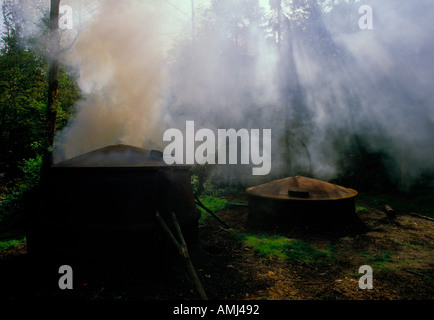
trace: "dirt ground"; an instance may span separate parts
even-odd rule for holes
[[[189,247],[191,259],[209,300],[432,300],[434,296],[433,281],[434,271],[434,222],[405,214],[399,214],[393,219],[388,217],[384,211],[373,208],[359,202],[357,213],[366,228],[361,231],[341,232],[313,232],[309,230],[268,230],[293,239],[300,239],[319,249],[332,245],[336,248],[335,259],[325,265],[285,261],[274,258],[262,258],[236,235],[244,233],[254,234],[265,231],[249,229],[246,223],[248,208],[243,205],[235,205],[217,214],[231,227],[227,228],[210,216],[200,225],[198,243]],[[53,269],[52,278],[45,278],[33,270],[27,254],[26,242],[0,253],[0,300],[49,298],[95,300],[199,300],[196,288],[190,281],[181,261],[174,257],[165,262],[163,267],[146,269],[126,263],[107,267],[95,266],[93,270],[74,273],[74,290],[60,290],[57,286],[58,272]],[[377,266],[373,266],[373,289],[359,289],[359,267],[374,261],[368,259],[389,252],[388,259]],[[229,197],[229,200],[245,200],[242,195]],[[147,254],[143,251],[136,254]]]
[[[395,219],[388,218],[385,212],[364,206],[362,210],[356,210],[366,228],[358,231],[328,232],[312,232],[305,230],[276,231],[280,234],[292,239],[302,239],[320,250],[331,244],[337,249],[336,260],[320,267],[313,264],[284,261],[270,258],[260,259],[251,248],[235,240],[231,232],[226,231],[217,221],[210,221],[201,228],[201,238],[205,252],[199,261],[208,263],[196,263],[197,267],[210,275],[203,280],[204,287],[209,288],[208,293],[211,298],[221,299],[322,300],[432,300],[434,296],[433,282],[434,272],[434,222],[409,215],[397,215]],[[360,290],[358,283],[361,276],[358,272],[359,267],[370,263],[366,256],[373,257],[385,252],[390,252],[390,260],[377,268],[373,266],[373,290]],[[221,212],[220,217],[238,232],[248,232],[259,233],[262,231],[245,228],[248,211],[247,207],[237,207]]]

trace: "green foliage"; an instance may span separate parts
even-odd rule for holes
[[[34,158],[38,153],[42,155],[46,130],[46,116],[48,85],[47,81],[48,65],[44,56],[19,44],[20,35],[16,30],[12,30],[8,35],[3,38],[3,44],[0,54],[0,143],[2,147],[0,151],[0,172],[4,172],[14,178],[19,171],[19,162],[23,159]],[[72,106],[80,96],[79,88],[75,80],[64,67],[60,67],[58,75],[59,83],[57,129],[62,129],[72,115]],[[40,148],[34,148],[35,143]]]
[[[191,178],[192,185],[194,194],[197,194],[205,196],[220,197],[224,196],[228,194],[240,194],[246,191],[241,187],[228,184],[223,185],[219,185],[209,180],[203,181],[203,191],[199,185],[199,180],[197,175],[192,175]]]
[[[294,261],[303,263],[320,265],[330,261],[334,261],[336,253],[336,249],[332,245],[328,245],[324,250],[317,249],[316,247],[310,245],[308,242],[296,239],[289,239],[285,237],[276,235],[268,236],[248,235],[244,235],[244,242],[255,250],[259,256],[266,258],[275,258],[287,261]]]
[[[19,46],[16,39],[13,36],[5,40],[5,47],[2,49],[0,57],[0,143],[2,147],[0,150],[0,168],[1,172],[14,173],[18,170],[18,161],[35,156],[32,144],[36,142],[41,143],[42,141],[44,129],[44,114],[46,106],[45,102],[46,98],[45,64],[42,58],[38,56],[34,53]]]
[[[357,211],[367,211],[368,209],[362,206],[356,204],[355,207]]]
[[[47,130],[46,115],[48,86],[47,72],[48,68],[46,59],[43,55],[21,44],[23,38],[17,30],[11,29],[2,39],[2,44],[0,52],[0,187],[0,224],[13,221],[14,217],[23,212],[23,197],[38,183],[42,161],[42,156],[45,152],[46,128]],[[58,77],[59,84],[57,130],[65,126],[72,115],[72,106],[80,96],[79,88],[73,76],[69,74],[65,68],[60,67]]]
[[[14,185],[10,188],[4,188],[4,191],[0,195],[0,226],[3,222],[7,222],[12,220],[21,214],[24,208],[23,205],[23,199],[26,193],[30,191],[39,181],[40,175],[40,171],[42,164],[42,155],[38,155],[34,158],[24,160],[20,163],[19,167],[23,174],[21,178],[14,180]]]
[[[196,195],[200,195],[199,188],[200,188],[199,185],[198,176],[196,175],[191,175],[191,181],[193,192]]]
[[[17,246],[19,244],[26,241],[26,237],[19,239],[14,239],[4,240],[0,241],[0,252],[1,252],[6,249]]]
[[[229,206],[229,202],[220,198],[211,196],[205,196],[201,198],[200,197],[201,202],[208,208],[215,212],[225,209]]]
[[[245,237],[245,243],[249,246],[253,247],[256,252],[262,257],[273,257],[278,258],[284,260],[287,256],[286,254],[288,246],[294,241],[284,237],[274,236],[266,238],[262,237],[260,238],[254,235],[250,235]]]
[[[31,190],[39,181],[40,177],[40,173],[42,165],[42,155],[37,155],[36,157],[31,159],[23,160],[22,164],[20,168],[24,174],[24,178],[19,180],[18,188],[21,192],[25,192]]]
[[[230,205],[228,201],[221,199],[217,197],[209,196],[204,196],[199,198],[200,200],[204,205],[206,207],[216,213],[229,207]],[[206,218],[210,216],[204,209],[199,206],[198,207],[198,208],[201,212],[201,221]]]
[[[80,99],[80,90],[78,85],[73,75],[68,73],[68,70],[60,66],[58,75],[59,85],[59,92],[58,96],[59,102],[57,114],[56,125],[56,130],[61,131],[67,124],[69,120],[73,117],[74,113],[73,105]]]

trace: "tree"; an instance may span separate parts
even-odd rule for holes
[[[53,146],[56,124],[56,120],[58,109],[58,73],[59,65],[58,56],[60,49],[60,42],[58,20],[59,22],[59,12],[60,0],[51,0],[50,7],[49,38],[48,67],[48,89],[47,112],[47,126],[45,146],[47,150],[44,159],[44,167],[51,164],[51,158],[49,150]]]
[[[0,54],[0,142],[2,146],[0,150],[0,172],[6,173],[12,180],[14,176],[21,174],[18,169],[23,159],[33,158],[37,155],[42,155],[47,145],[47,131],[48,79],[47,52],[35,44],[41,44],[40,34],[46,34],[47,24],[42,24],[38,33],[30,36],[35,38],[30,38],[22,29],[24,19],[20,10],[20,0],[8,0],[3,3],[2,8],[3,19],[5,23]],[[64,126],[72,114],[72,106],[81,94],[73,76],[62,66],[57,67],[57,86],[61,89],[56,96],[56,116],[51,120],[56,122],[50,126],[59,129]]]
[[[0,142],[2,146],[0,159],[0,171],[5,172],[9,172],[14,176],[20,161],[34,156],[34,152],[32,148],[43,143],[38,138],[43,131],[43,125],[44,113],[46,102],[46,78],[45,64],[43,59],[32,52],[21,47],[18,42],[18,36],[16,31],[13,29],[9,31],[9,36],[3,37],[3,46],[0,57]]]
[[[4,32],[1,40],[0,59],[0,202],[0,229],[20,219],[24,204],[28,194],[37,184],[40,179],[42,159],[44,155],[48,161],[47,137],[48,73],[47,57],[41,47],[33,45],[34,43],[43,44],[39,40],[31,41],[23,30],[22,18],[19,5],[21,0],[9,0],[4,2],[2,8],[5,24]],[[56,96],[56,115],[52,120],[54,129],[60,130],[71,116],[73,105],[80,95],[77,83],[64,67],[59,65],[57,75],[58,92]],[[47,24],[42,24],[35,36],[39,38],[46,33]]]

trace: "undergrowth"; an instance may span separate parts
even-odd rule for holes
[[[1,240],[0,243],[0,253],[4,250],[9,248],[14,247],[21,243],[26,241],[26,240],[25,236],[24,238],[17,239]]]
[[[262,235],[253,235],[243,234],[241,236],[245,244],[253,248],[260,257],[268,259],[279,259],[285,261],[291,261],[309,264],[318,265],[324,264],[330,262],[335,261],[336,250],[332,245],[328,245],[325,249],[319,249],[309,244],[308,242],[296,239],[291,239],[277,235],[268,236]]]

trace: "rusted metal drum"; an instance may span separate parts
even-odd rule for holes
[[[155,218],[157,209],[163,216],[169,212],[174,212],[183,231],[186,241],[194,241],[197,236],[198,221],[200,214],[196,207],[191,184],[190,167],[186,166],[167,165],[163,162],[161,152],[124,145],[114,145],[93,151],[52,166],[48,171],[46,183],[43,187],[40,207],[32,218],[32,225],[29,240],[29,250],[33,249],[39,253],[46,251],[72,258],[119,259],[119,257],[144,257],[160,251],[165,242]]]
[[[249,210],[248,223],[252,225],[260,226],[284,224],[289,226],[312,225],[323,226],[340,225],[357,221],[357,216],[355,210],[355,204],[354,200],[358,193],[357,191],[320,180],[299,176],[294,176],[251,187],[247,189]]]

